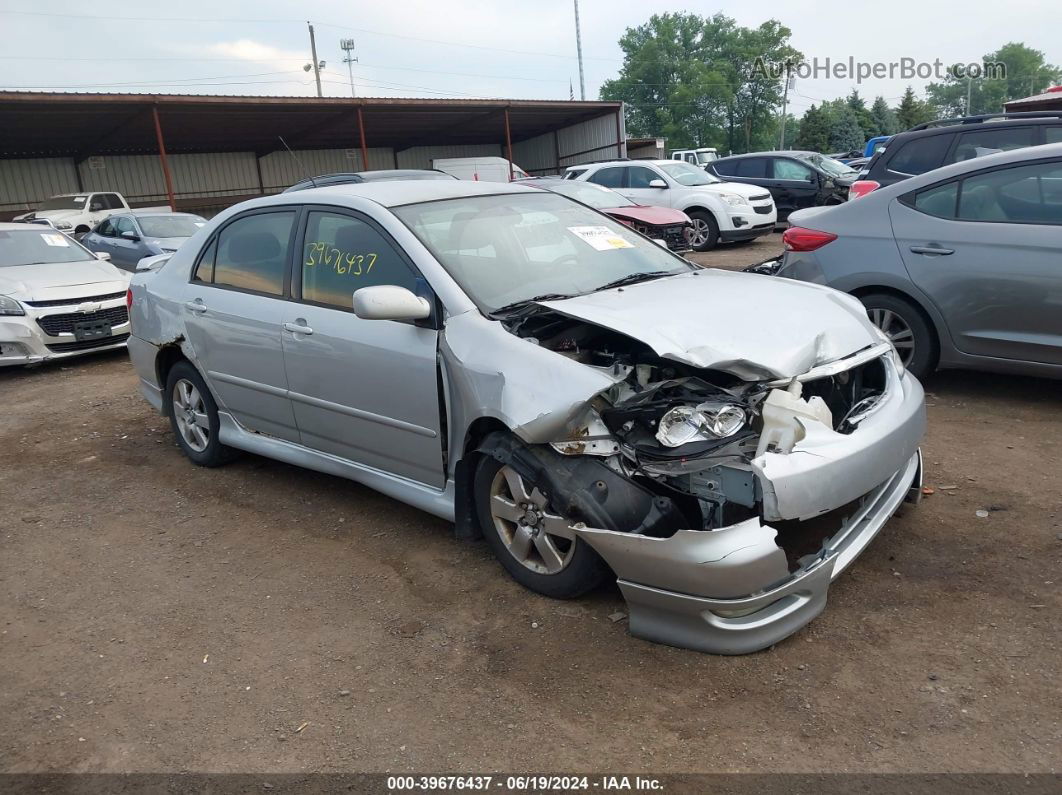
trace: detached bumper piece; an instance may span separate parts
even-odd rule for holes
[[[717,654],[744,654],[764,649],[788,637],[815,618],[825,607],[829,585],[868,545],[921,479],[921,454],[917,451],[896,474],[862,497],[835,533],[826,540],[821,550],[790,574],[784,551],[774,542],[778,531],[755,518],[711,532],[682,530],[667,538],[651,538],[575,525],[575,531],[613,567],[629,609],[631,634],[650,641]],[[758,592],[748,594],[749,583],[770,583]]]

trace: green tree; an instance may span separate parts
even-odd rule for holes
[[[604,82],[599,96],[603,99],[624,101],[628,105],[627,128],[632,135],[664,135],[675,148],[698,145],[715,146],[723,150],[743,151],[768,142],[777,127],[777,110],[781,103],[782,81],[755,69],[758,57],[767,62],[794,61],[803,57],[787,43],[791,32],[773,19],[754,29],[739,27],[733,19],[719,13],[707,18],[687,13],[653,15],[646,24],[627,29],[619,43],[625,58],[618,77]]]
[[[1027,47],[1024,43],[1011,42],[983,56],[982,64],[1003,64],[1006,76],[988,76],[970,80],[951,71],[942,82],[929,84],[926,89],[928,100],[941,116],[961,116],[967,114],[967,96],[969,95],[969,114],[975,114],[1002,112],[1004,102],[1041,92],[1054,83],[1058,82],[1062,74],[1058,67],[1047,63],[1043,52]]]
[[[866,139],[864,131],[854,110],[847,104],[843,104],[836,112],[830,126],[828,141],[830,151],[845,151],[862,148]]]
[[[912,89],[909,85],[895,111],[900,131],[907,130],[914,126],[934,119],[937,115],[933,107],[916,97]]]
[[[899,124],[895,113],[888,105],[883,96],[877,96],[870,109],[870,114],[872,121],[872,127],[866,130],[871,137],[896,134],[899,130]]]
[[[798,134],[792,139],[796,149],[824,152],[829,149],[829,138],[831,119],[825,108],[818,108],[813,104],[807,109],[800,122]]]
[[[858,91],[853,89],[851,93],[846,99],[846,104],[854,113],[861,128],[866,135],[870,136],[876,128],[876,124],[865,102],[858,93]]]

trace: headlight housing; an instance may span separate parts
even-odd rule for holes
[[[25,311],[19,302],[8,296],[0,295],[0,316],[20,316],[25,315]]]
[[[874,329],[881,340],[889,343],[889,355],[897,372],[897,375],[902,378],[906,370],[901,356],[888,336],[884,331],[875,325]]]
[[[726,438],[734,435],[744,426],[747,418],[743,408],[735,404],[711,401],[695,406],[678,406],[667,411],[658,422],[656,438],[665,447],[678,447],[694,441]]]
[[[746,199],[738,194],[728,193],[721,193],[720,197],[730,205],[735,207],[746,206],[748,203]]]
[[[68,230],[72,228],[72,224],[68,222],[63,221],[59,221],[54,223],[55,228],[61,230]]]

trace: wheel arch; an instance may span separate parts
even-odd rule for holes
[[[482,454],[478,453],[477,449],[487,437],[496,432],[509,433],[513,431],[500,419],[489,414],[475,418],[466,428],[454,467],[455,536],[460,539],[471,540],[482,538],[482,533],[477,520],[474,491],[474,477]]]
[[[889,295],[906,302],[913,306],[926,322],[934,337],[934,342],[936,347],[933,368],[939,365],[942,355],[942,349],[946,339],[935,312],[930,310],[919,298],[904,290],[889,285],[865,285],[848,291],[852,295],[861,300],[866,296],[874,294],[882,294]]]

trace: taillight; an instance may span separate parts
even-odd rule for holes
[[[880,187],[880,183],[873,180],[860,180],[853,183],[849,189],[848,200],[856,199],[869,193]]]
[[[837,239],[837,235],[827,232],[799,227],[791,227],[784,232],[782,238],[783,245],[787,251],[804,252],[813,251]]]
[[[132,305],[133,301],[133,294],[131,288],[128,288],[126,295],[126,301],[127,309],[131,310]]]

